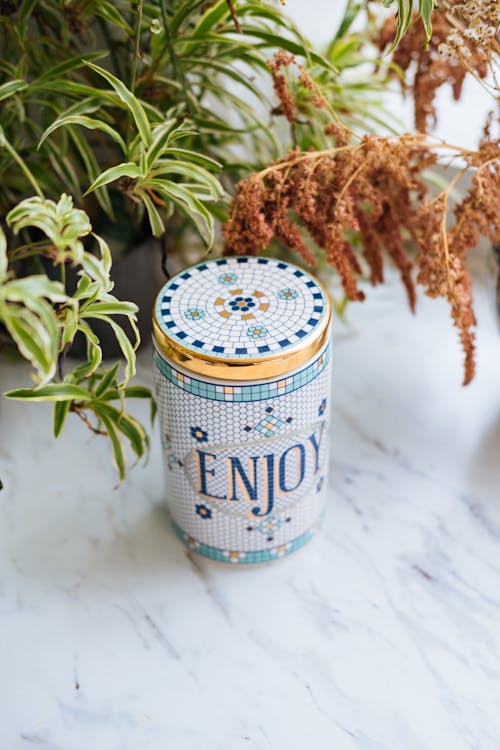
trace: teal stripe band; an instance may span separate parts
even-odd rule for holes
[[[312,527],[295,539],[285,544],[263,550],[251,551],[236,551],[226,550],[210,546],[196,540],[181,529],[173,520],[171,521],[174,532],[182,541],[186,545],[198,553],[211,559],[222,562],[236,564],[251,564],[268,562],[290,554],[305,545],[317,532],[321,524],[322,517]]]
[[[173,367],[154,349],[154,363],[167,380],[183,390],[199,397],[213,400],[231,402],[242,402],[257,401],[276,397],[296,391],[313,380],[322,372],[329,362],[331,347],[329,343],[324,351],[312,363],[302,370],[290,376],[284,376],[272,382],[250,385],[223,385],[197,379],[180,372]]]

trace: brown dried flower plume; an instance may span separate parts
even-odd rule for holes
[[[499,143],[485,140],[477,152],[456,150],[467,164],[447,188],[436,196],[430,196],[422,173],[437,161],[436,149],[423,134],[385,137],[367,136],[358,139],[335,119],[325,130],[335,138],[335,146],[324,150],[303,152],[296,149],[261,172],[250,175],[238,185],[230,217],[224,228],[227,254],[259,254],[274,241],[300,254],[309,265],[315,262],[309,237],[325,251],[328,261],[338,272],[348,300],[363,300],[365,295],[357,283],[365,267],[373,285],[383,282],[385,254],[399,270],[412,311],[416,301],[416,282],[423,286],[427,295],[444,297],[450,302],[452,319],[458,329],[465,354],[464,383],[469,383],[474,374],[474,314],[472,309],[471,280],[465,263],[467,250],[476,245],[481,234],[494,240],[500,236],[500,163]],[[448,197],[452,187],[469,167],[476,169],[470,189],[455,209],[455,224],[449,229],[446,222]],[[286,118],[291,113],[289,95],[280,85],[276,87]],[[413,259],[406,246],[406,239],[411,239],[419,251]],[[361,250],[358,254],[353,248],[352,237],[360,239]],[[274,70],[280,75],[281,62]]]
[[[288,68],[288,66],[294,62],[294,56],[283,51],[278,51],[268,63],[271,74],[275,93],[280,103],[280,105],[273,110],[273,114],[283,114],[291,125],[295,120],[295,106],[293,97],[288,88],[285,75],[281,72],[283,68]]]
[[[454,0],[440,0],[432,17],[432,36],[427,45],[423,23],[413,22],[392,53],[391,59],[405,75],[402,81],[394,68],[389,69],[388,73],[400,80],[404,89],[411,92],[414,103],[414,118],[416,130],[427,133],[436,123],[436,111],[434,103],[437,89],[448,84],[456,101],[460,98],[465,78],[469,73],[483,82],[490,72],[494,84],[482,84],[490,87],[491,93],[498,95],[495,76],[498,25],[500,13],[500,0],[487,0],[458,2]],[[380,52],[385,54],[391,47],[396,31],[397,19],[391,15],[381,26],[374,41]]]

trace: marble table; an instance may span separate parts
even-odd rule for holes
[[[335,325],[330,497],[324,531],[302,551],[265,567],[224,566],[189,553],[172,534],[163,504],[163,478],[159,441],[154,439],[149,464],[135,467],[117,490],[106,444],[74,418],[59,441],[50,438],[50,409],[1,401],[0,475],[5,486],[0,495],[0,749],[42,748],[48,750],[419,750],[497,750],[500,746],[500,340],[479,274],[476,286],[478,329],[478,377],[468,389],[461,388],[461,353],[444,303],[421,298],[415,319],[407,311],[403,294],[395,283],[370,292],[367,303],[350,307],[348,323]],[[1,359],[1,390],[20,384],[26,375],[21,365]],[[141,355],[140,379],[151,382],[149,353]]]

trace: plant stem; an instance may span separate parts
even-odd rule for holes
[[[53,246],[45,240],[18,246],[8,253],[12,262],[15,262],[21,259],[36,255],[42,254],[44,250],[47,250]]]
[[[4,147],[20,167],[38,195],[42,200],[45,197],[36,179],[24,161],[18,153],[7,140],[0,128],[0,145]]]
[[[343,186],[336,199],[337,205],[343,197],[348,188],[365,167],[367,162],[362,162],[354,171],[347,180]]]
[[[93,426],[83,411],[81,411],[79,406],[76,405],[75,402],[72,402],[69,410],[77,415],[93,433],[99,435],[103,436],[107,436],[108,434],[106,431],[98,429],[99,428]]]
[[[231,16],[237,32],[242,34],[242,28],[240,23],[233,3],[232,0],[226,0]]]
[[[358,150],[361,146],[345,145],[347,146],[336,147],[324,150],[307,152],[287,161],[274,164],[257,173],[256,176],[262,178],[273,171],[280,170],[286,167],[292,166],[305,160],[312,159],[320,159],[324,156],[331,155],[338,152],[353,150]]]
[[[275,163],[255,174],[256,177],[263,178],[268,174],[310,159],[316,160],[336,153],[348,151],[357,151],[364,147],[364,142],[354,145],[350,144],[343,146],[335,147],[327,149],[302,153],[292,159]],[[409,136],[394,136],[394,140],[397,141],[403,138],[415,145],[426,143],[431,148],[437,148],[437,146],[454,151],[459,155],[472,154],[477,152],[450,144],[438,138],[434,138],[437,142],[435,146],[431,143],[429,143],[430,137],[422,133]],[[385,140],[389,141],[392,137],[382,136],[374,136],[371,140],[376,141]]]
[[[469,166],[467,165],[455,175],[446,188],[438,198],[441,197],[443,204],[443,211],[441,223],[441,233],[446,264],[448,281],[450,284],[450,258],[448,238],[447,227],[447,218],[448,202],[449,196],[453,188],[468,170]]]
[[[137,7],[137,21],[135,37],[134,44],[134,55],[132,63],[131,82],[131,90],[134,94],[135,84],[136,82],[137,66],[139,56],[140,38],[142,20],[143,6],[143,0],[139,0]]]

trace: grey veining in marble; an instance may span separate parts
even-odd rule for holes
[[[350,307],[348,327],[337,323],[335,339],[330,504],[323,532],[301,552],[267,566],[240,569],[207,561],[186,550],[172,534],[163,505],[163,478],[159,443],[156,439],[148,465],[135,468],[117,490],[106,446],[74,419],[59,442],[50,437],[50,409],[1,401],[0,475],[5,486],[0,495],[0,749],[13,750],[34,747],[46,750],[186,750],[498,750],[500,746],[500,340],[479,279],[476,290],[478,319],[478,377],[468,389],[461,388],[461,357],[445,304],[421,298],[417,317],[410,317],[398,285],[371,292],[365,305]],[[1,359],[1,390],[20,384],[26,373],[20,365]],[[152,381],[147,352],[141,362],[142,381]]]

